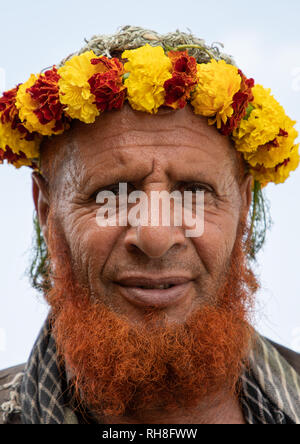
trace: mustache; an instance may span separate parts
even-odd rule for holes
[[[131,274],[129,273],[139,272],[139,274],[152,274],[154,275],[158,273],[162,274],[166,274],[179,275],[183,273],[190,274],[194,276],[199,275],[201,271],[201,267],[197,263],[193,262],[189,263],[178,261],[168,261],[163,263],[156,263],[152,261],[145,266],[139,262],[130,264],[120,265],[115,264],[111,267],[104,271],[104,275],[108,275],[115,277],[125,274]]]

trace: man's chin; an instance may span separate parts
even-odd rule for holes
[[[161,314],[154,310],[146,317],[144,325],[135,326],[115,314],[101,304],[89,304],[89,299],[81,296],[80,301],[68,300],[54,317],[54,333],[59,352],[73,377],[72,383],[76,393],[94,413],[100,416],[107,415],[122,416],[126,414],[135,417],[140,413],[153,409],[162,409],[168,411],[195,406],[202,399],[222,389],[234,392],[249,345],[250,329],[244,318],[244,311],[232,313],[220,309],[209,307],[202,308],[193,313],[185,324],[165,323],[162,327]]]
[[[193,311],[184,323],[161,322],[165,314],[160,310],[150,309],[143,317],[143,322],[134,324],[121,315],[117,315],[102,302],[93,302],[90,293],[75,280],[69,258],[64,258],[63,273],[53,281],[53,287],[46,297],[52,308],[53,332],[61,359],[72,375],[71,383],[80,406],[85,405],[98,417],[121,417],[125,415],[136,418],[148,411],[162,409],[167,412],[194,407],[207,397],[220,392],[235,392],[248,352],[253,329],[249,326],[247,308],[252,301],[256,283],[253,273],[246,267],[241,244],[237,244],[234,258],[225,283],[216,299],[216,305],[204,306]]]

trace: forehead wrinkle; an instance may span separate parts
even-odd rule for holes
[[[81,178],[80,186],[88,187],[96,180],[97,182],[100,173],[106,181],[109,176],[116,177],[131,177],[130,174],[134,173],[136,182],[141,181],[153,171],[153,165],[156,159],[155,155],[161,147],[151,145],[153,155],[149,156],[136,156],[136,148],[143,148],[144,146],[125,146],[130,149],[123,150],[122,147],[114,148],[110,148],[112,156],[103,156],[103,151],[98,153],[97,159],[93,158],[93,166],[81,169],[83,174],[76,176],[76,179]],[[204,150],[199,149],[199,146],[190,145],[183,147],[175,146],[177,153],[185,148],[197,150],[199,160],[195,162],[195,155],[186,155],[184,165],[179,155],[175,159],[165,156],[164,162],[161,157],[158,162],[165,170],[165,174],[173,180],[183,180],[183,176],[190,177],[201,177],[212,180],[221,176],[224,178],[231,173],[232,168],[228,167],[230,159],[225,163],[225,158],[221,168],[220,164],[216,164],[214,154],[212,150],[208,148]],[[214,171],[213,176],[207,174],[207,171]],[[195,164],[200,166],[195,168]],[[131,181],[135,180],[132,177]]]
[[[197,129],[189,128],[182,126],[178,126],[171,129],[166,129],[154,128],[152,131],[145,128],[128,130],[109,133],[107,136],[99,131],[99,134],[89,135],[89,139],[87,142],[89,146],[95,145],[102,152],[104,152],[115,147],[120,147],[125,148],[133,144],[139,147],[141,146],[160,145],[162,146],[167,145],[173,145],[168,141],[172,138],[168,136],[172,134],[177,146],[181,139],[183,144],[191,134],[196,133],[197,137],[201,138],[205,138],[211,141],[212,137],[209,135]],[[85,145],[85,136],[77,141],[80,150],[81,145]]]
[[[117,117],[108,115],[103,120],[99,120],[89,126],[78,126],[69,132],[72,139],[76,139],[76,145],[78,146],[80,154],[88,151],[92,154],[96,152],[106,153],[106,151],[115,148],[129,148],[134,145],[138,148],[152,146],[188,145],[192,148],[203,145],[200,141],[205,139],[212,143],[218,143],[218,138],[222,137],[210,127],[204,122],[194,120],[197,116],[189,117],[186,124],[174,119],[163,119],[163,128],[159,125],[155,125],[156,121],[155,117],[143,116],[139,115],[137,119],[133,119],[130,112],[130,118],[125,118],[121,113],[118,117],[121,117],[121,125],[111,125],[110,119]],[[188,143],[189,139],[196,142]],[[195,145],[197,140],[200,142]],[[165,126],[167,122],[169,126]],[[198,121],[201,124],[197,125]],[[159,117],[165,117],[164,115]],[[149,124],[151,125],[149,130]]]
[[[66,188],[71,189],[79,190],[81,186],[82,181],[84,181],[85,174],[84,173],[84,166],[81,165],[81,163],[76,161],[76,155],[70,159],[64,170],[64,177],[63,181],[64,187],[68,187]]]
[[[114,176],[118,180],[125,182],[129,180],[130,174],[132,174],[132,178],[131,181],[141,181],[151,173],[153,169],[153,164],[154,160],[150,159],[146,164],[145,159],[140,159],[140,161],[133,164],[131,155],[129,159],[125,160],[125,154],[120,150],[114,150],[117,151],[118,156],[113,156],[107,159],[105,163],[101,165],[103,171],[102,176],[104,180],[108,179],[113,180]],[[80,185],[87,188],[95,182],[99,180],[99,166],[95,165],[89,172],[89,176],[84,178],[84,180]]]
[[[195,127],[189,127],[182,125],[177,125],[172,128],[168,127],[169,128],[160,128],[148,129],[142,126],[140,130],[136,128],[128,129],[128,125],[125,129],[127,134],[136,133],[146,133],[156,134],[162,132],[162,133],[179,132],[182,134],[182,131],[178,131],[180,130],[189,131],[187,132],[196,133],[199,137],[199,135],[203,137],[209,138],[208,134],[207,133],[200,130],[200,126],[198,129],[195,125]],[[104,141],[107,139],[116,137],[117,138],[123,136],[124,136],[124,130],[115,133],[109,134],[108,135],[103,137],[103,132],[101,135],[101,140]],[[118,127],[118,130],[120,130],[120,127]]]
[[[124,147],[112,148],[108,148],[104,151],[99,152],[97,155],[97,159],[93,159],[93,163],[92,170],[97,167],[97,170],[100,164],[105,173],[109,168],[121,167],[130,168],[132,165],[135,169],[137,164],[145,164],[146,161],[152,164],[152,166],[157,159],[155,159],[156,152],[158,152],[162,146],[180,150],[189,149],[194,149],[199,150],[199,147],[192,145],[179,146],[177,145],[166,145],[158,146],[151,144],[148,145],[127,145]],[[145,159],[145,156],[137,156],[135,150],[139,148],[143,148],[146,147],[151,147],[153,156]],[[102,160],[102,155],[109,150],[111,151],[111,156],[105,156]],[[195,159],[194,155],[192,160],[191,158],[191,163],[195,163]],[[167,161],[169,161],[169,158],[165,156]],[[177,161],[182,162],[178,158]],[[159,163],[162,163],[161,158]],[[134,162],[136,164],[133,166]]]
[[[75,170],[78,167],[75,160],[78,152],[78,148],[75,140],[67,132],[60,136],[57,136],[44,140],[44,144],[42,144],[40,157],[41,161],[41,170],[42,174],[48,181],[51,186],[51,190],[58,189],[60,184],[65,181],[70,175],[72,168],[69,168],[70,163]],[[70,173],[65,173],[67,169]]]
[[[191,149],[198,151],[199,162],[203,162],[203,157],[209,156],[214,160],[214,152],[213,145],[217,146],[217,151],[221,149],[228,151],[229,143],[220,148],[220,143],[225,137],[214,131],[207,124],[207,132],[201,125],[197,126],[195,119],[188,119],[188,125],[182,124],[177,125],[175,119],[167,120],[173,128],[166,128],[166,119],[163,119],[164,127],[149,129],[142,126],[150,122],[145,119],[122,119],[122,125],[112,126],[107,122],[98,120],[98,126],[91,125],[89,130],[84,127],[79,127],[69,133],[75,148],[73,154],[77,170],[75,179],[81,178],[85,182],[92,180],[90,176],[109,173],[110,168],[130,168],[132,162],[137,170],[145,163],[142,148],[151,149],[155,155],[159,149],[172,148],[176,154],[178,161],[182,162],[179,150]],[[192,159],[187,163],[195,164],[195,155],[191,155]],[[134,124],[138,125],[138,129],[129,127]],[[122,131],[122,127],[126,125],[126,132]],[[108,149],[112,155],[107,156]],[[149,165],[148,173],[152,170]],[[186,163],[189,159],[184,159]],[[154,155],[151,161],[155,159]]]
[[[203,151],[203,148],[207,145],[199,141],[197,144],[193,144],[187,143],[186,139],[181,142],[177,137],[173,144],[168,141],[163,141],[162,139],[158,145],[155,141],[150,141],[147,137],[147,141],[143,143],[137,143],[136,139],[135,142],[129,137],[122,135],[122,139],[130,139],[124,143],[120,144],[120,138],[117,139],[116,145],[111,143],[103,146],[103,144],[99,150],[94,149],[96,155],[100,157],[108,151],[111,151],[112,156],[106,157],[105,156],[105,160],[109,160],[113,159],[116,154],[119,156],[122,163],[126,163],[126,160],[124,156],[122,156],[122,152],[128,153],[128,150],[133,150],[143,148],[151,148],[154,150],[158,150],[163,147],[166,148],[170,148],[179,150],[190,149],[195,149],[199,152]],[[81,152],[79,148],[79,156],[82,158],[87,152],[86,150]],[[210,153],[211,149],[207,147],[206,153]]]
[[[101,182],[106,184],[110,184],[120,182],[130,182],[138,184],[146,183],[154,181],[159,182],[167,180],[175,183],[180,181],[182,182],[201,181],[209,183],[219,190],[223,190],[228,187],[228,179],[231,174],[222,174],[222,168],[211,168],[213,162],[208,159],[199,163],[195,167],[195,161],[191,159],[191,161],[183,164],[177,165],[173,162],[170,164],[168,159],[156,161],[155,159],[149,158],[147,163],[143,157],[139,162],[134,164],[128,158],[128,163],[124,162],[122,167],[117,163],[110,168],[107,166],[103,169],[102,182],[99,178],[99,170],[96,165],[90,172],[90,175],[84,183],[84,189],[87,191],[90,187],[99,186]]]

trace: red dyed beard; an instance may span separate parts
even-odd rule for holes
[[[61,362],[72,375],[71,382],[78,403],[87,407],[97,418],[129,416],[138,419],[161,409],[168,412],[195,407],[207,397],[220,391],[235,394],[240,376],[248,353],[252,335],[252,331],[248,319],[253,297],[258,285],[253,273],[246,265],[245,248],[243,240],[244,232],[240,229],[228,268],[224,272],[226,279],[215,298],[215,304],[199,306],[183,324],[162,322],[163,314],[153,308],[145,317],[144,325],[136,325],[128,321],[125,317],[115,313],[100,300],[95,301],[90,295],[88,290],[76,279],[73,273],[71,258],[63,238],[53,228],[49,234],[49,250],[51,257],[51,263],[55,265],[56,274],[52,276],[52,288],[46,296],[52,310],[53,332]]]

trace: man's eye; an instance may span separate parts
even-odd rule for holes
[[[93,202],[97,200],[102,192],[106,192],[110,191],[114,193],[117,197],[119,193],[119,189],[117,185],[116,185],[112,187],[106,187],[99,189],[93,193],[91,194],[90,199]]]
[[[107,188],[106,190],[111,192],[116,196],[118,196],[120,192],[119,184],[116,184],[112,186]]]
[[[209,192],[213,192],[213,190],[207,185],[199,183],[194,183],[192,184],[188,184],[183,187],[184,189],[184,191],[191,191],[194,193],[198,191]]]
[[[111,192],[117,197],[122,193],[122,189],[120,189],[120,183],[115,183],[117,184],[110,185],[97,190],[92,196],[92,199],[96,200],[97,196],[102,192],[107,192],[107,191]],[[128,194],[135,189],[131,184],[127,184],[127,194]]]

